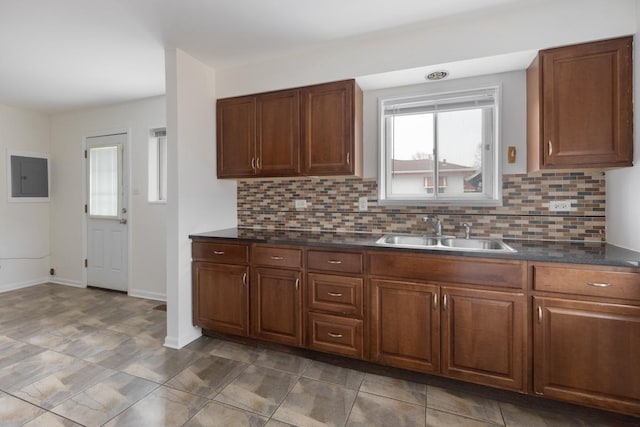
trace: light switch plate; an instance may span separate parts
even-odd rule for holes
[[[303,209],[307,208],[307,201],[304,199],[299,199],[295,200],[295,208],[298,209]]]

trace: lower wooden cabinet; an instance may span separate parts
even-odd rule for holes
[[[591,301],[581,301],[558,298],[535,297],[533,301],[534,307],[534,393],[548,397],[613,410],[639,416],[640,412],[640,307]]]
[[[449,377],[520,391],[524,390],[526,374],[526,320],[525,297],[523,293],[516,293],[444,287],[440,290],[442,294],[441,320],[442,328],[442,373]]]
[[[246,336],[249,332],[249,304],[248,281],[248,267],[239,265],[219,264],[207,262],[193,262],[194,287],[193,300],[194,324],[207,329],[229,334]]]
[[[370,279],[371,305],[371,360],[387,365],[430,373],[440,372],[440,317],[438,305],[439,297],[439,286],[419,283],[378,279]]]
[[[371,326],[372,360],[390,365],[430,373],[441,373],[449,377],[524,392],[526,373],[525,355],[526,329],[525,295],[520,293],[465,289],[424,283],[394,281],[381,279],[371,279]]]
[[[334,248],[304,248],[288,245],[237,243],[207,240],[193,242],[193,322],[204,329],[235,335],[250,336],[272,342],[367,360],[390,366],[452,378],[628,414],[640,417],[640,268],[613,267],[473,258],[381,251],[338,250]]]
[[[303,345],[302,326],[302,297],[301,284],[302,276],[301,271],[258,267],[252,269],[251,292],[252,334],[256,337],[278,343],[299,346]]]

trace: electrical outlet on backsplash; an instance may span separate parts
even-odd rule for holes
[[[606,212],[605,175],[600,171],[577,172],[541,172],[503,176],[503,205],[499,207],[469,207],[381,206],[377,204],[377,184],[375,179],[349,177],[243,180],[238,181],[238,227],[277,229],[298,229],[319,231],[383,233],[387,232],[430,233],[422,219],[426,213],[437,213],[442,220],[445,234],[464,235],[463,223],[471,224],[473,234],[507,239],[548,240],[605,241],[605,216]],[[571,200],[571,211],[549,211],[549,203],[556,200]],[[297,199],[307,199],[310,203],[309,208],[302,210],[293,208],[292,195]],[[368,211],[359,211],[359,201],[364,196],[368,201]]]

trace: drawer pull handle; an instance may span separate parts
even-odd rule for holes
[[[246,287],[247,283],[247,274],[246,271],[243,275],[242,280],[243,285]]]
[[[338,260],[328,260],[327,262],[330,264],[342,264],[342,261]]]
[[[338,334],[330,332],[329,331],[327,335],[332,338],[342,338],[343,336],[342,334]]]
[[[295,283],[295,287],[297,291],[299,288],[300,280],[301,279],[297,278]]]
[[[602,288],[609,287],[612,285],[609,283],[604,283],[588,282],[587,285],[594,287],[598,287]]]
[[[436,293],[434,293],[433,298],[433,304],[434,310],[438,310],[438,294]]]
[[[548,153],[549,157],[553,155],[553,147],[552,142],[550,139],[548,142]]]
[[[284,257],[280,256],[271,256],[271,259],[274,260],[284,260]]]
[[[331,292],[327,292],[328,295],[332,297],[341,297],[344,295],[341,293]]]
[[[538,323],[541,324],[542,322],[543,314],[542,307],[540,306],[538,306]]]
[[[223,255],[226,253],[223,251],[216,250],[212,252],[214,253],[212,254],[217,255]]]
[[[445,311],[447,310],[448,303],[447,294],[444,294],[443,299],[443,307],[442,305],[443,311]]]

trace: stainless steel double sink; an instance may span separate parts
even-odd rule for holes
[[[376,241],[376,244],[384,246],[431,250],[463,251],[495,253],[515,253],[517,251],[506,244],[501,240],[488,238],[458,238],[451,236],[418,235],[402,234],[386,234]]]

